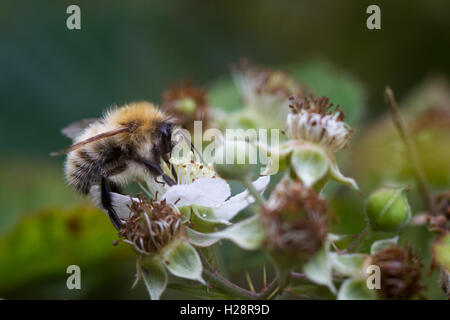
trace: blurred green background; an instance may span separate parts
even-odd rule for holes
[[[162,92],[168,87],[187,77],[210,89],[213,104],[226,109],[236,108],[237,97],[230,81],[229,66],[244,56],[258,64],[279,68],[292,74],[319,94],[326,94],[349,110],[351,122],[357,128],[352,151],[346,151],[342,158],[344,172],[357,178],[364,195],[381,183],[412,183],[410,167],[404,160],[402,146],[387,116],[382,93],[387,84],[392,85],[414,131],[433,190],[439,191],[449,187],[450,95],[447,80],[450,69],[450,4],[447,0],[383,1],[346,0],[298,1],[279,0],[219,1],[43,1],[3,0],[0,4],[0,190],[0,298],[147,298],[143,288],[129,291],[134,275],[134,256],[123,244],[113,248],[111,244],[116,237],[106,218],[85,200],[73,193],[65,184],[62,172],[62,158],[50,158],[48,154],[70,143],[59,132],[60,128],[75,120],[99,116],[107,106],[138,100],[147,100],[159,103]],[[363,227],[362,198],[345,190],[330,190],[331,206],[341,219],[335,230],[356,234]],[[233,281],[243,282],[241,266],[229,264],[241,256],[256,278],[262,272],[258,253],[246,255],[228,244],[223,244],[224,262]],[[71,264],[80,265],[83,276],[82,290],[67,290],[65,268]],[[66,27],[66,7],[77,3],[81,8],[82,30],[69,31]],[[381,8],[381,30],[367,30],[366,25],[366,7],[377,3]],[[422,246],[422,254],[429,262],[428,233],[422,227],[413,227],[405,233]],[[424,124],[418,123],[430,109],[448,110]],[[409,195],[416,212],[425,209],[414,189]],[[170,289],[165,297],[180,298]],[[435,287],[430,297],[441,297]]]

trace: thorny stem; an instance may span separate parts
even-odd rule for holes
[[[204,277],[209,284],[221,290],[225,293],[231,295],[229,296],[236,297],[242,299],[254,299],[258,298],[258,294],[254,293],[242,288],[226,279],[222,277],[219,273],[215,271],[211,271],[205,268],[203,272]]]
[[[259,293],[252,292],[241,287],[233,283],[225,278],[218,272],[213,270],[208,262],[202,257],[203,262],[205,266],[203,273],[205,280],[212,286],[217,288],[221,290],[225,293],[237,298],[250,300],[251,299],[264,300],[275,297],[278,292],[280,288],[278,278],[275,278],[267,287],[262,289]]]
[[[249,177],[244,177],[246,178],[243,178],[241,182],[242,182],[249,192],[255,199],[259,206],[263,207],[265,206],[265,202],[261,195],[256,189],[253,185]]]
[[[262,290],[258,296],[257,300],[265,300],[274,297],[277,292],[278,294],[279,288],[279,283],[277,278],[275,278],[267,287]]]
[[[430,191],[428,187],[425,175],[421,168],[418,156],[416,151],[412,140],[402,120],[399,109],[396,102],[393,91],[390,87],[386,87],[385,92],[385,96],[386,102],[390,109],[393,122],[397,129],[406,147],[407,154],[409,159],[410,159],[420,192],[421,192],[424,199],[427,204],[429,210],[433,215],[437,215],[437,211]]]

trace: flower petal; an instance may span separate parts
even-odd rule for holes
[[[253,197],[249,195],[248,191],[246,190],[232,197],[218,206],[212,209],[218,219],[225,220],[229,221],[235,216],[242,210],[255,201]],[[253,185],[258,192],[263,193],[270,181],[270,176],[262,176],[252,183]]]
[[[124,219],[130,217],[132,213],[129,208],[132,204],[133,201],[138,202],[138,198],[132,198],[131,196],[123,195],[116,193],[110,192],[112,205],[114,209],[120,218]],[[95,204],[95,205],[106,213],[108,212],[103,206],[101,202],[101,190],[99,186],[91,186],[90,193],[92,200]]]
[[[166,200],[168,203],[175,204],[179,207],[184,206],[188,206],[194,204],[207,207],[214,207],[225,201],[231,194],[230,188],[225,180],[217,178],[205,178],[194,181],[192,184],[186,185],[176,185],[169,188],[162,198]]]

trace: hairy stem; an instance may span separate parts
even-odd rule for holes
[[[348,253],[352,250],[365,238],[368,233],[370,229],[369,225],[367,225],[362,231],[361,233],[357,235],[357,236],[349,245],[346,249],[341,252],[343,253]]]
[[[406,128],[401,117],[400,112],[395,99],[394,94],[390,87],[385,88],[385,96],[386,102],[390,109],[393,122],[397,129],[406,147],[407,154],[410,161],[412,165],[414,173],[415,174],[419,189],[426,203],[431,214],[436,215],[437,213],[436,207],[430,191],[428,187],[425,175],[420,165],[420,162],[412,140],[408,133]]]

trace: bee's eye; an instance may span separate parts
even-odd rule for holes
[[[172,143],[171,139],[172,133],[172,125],[168,123],[164,123],[159,127],[159,131],[161,134],[161,151],[165,154],[169,153],[171,151],[172,147]]]

